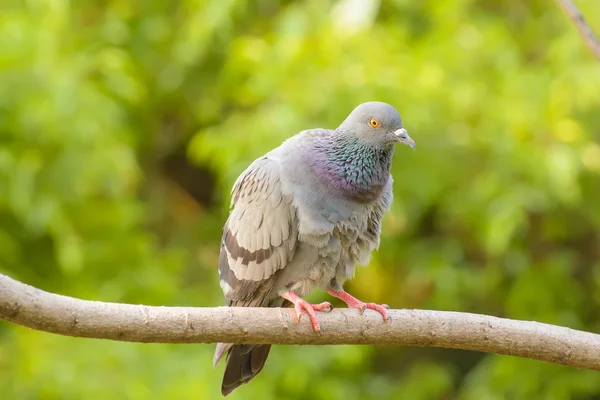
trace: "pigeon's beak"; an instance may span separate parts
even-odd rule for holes
[[[416,149],[416,144],[413,139],[409,136],[407,132],[404,128],[401,128],[393,132],[394,135],[398,141],[399,142],[404,144],[412,148],[412,149]]]

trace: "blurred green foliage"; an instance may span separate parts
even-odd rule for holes
[[[216,268],[221,227],[227,215],[229,189],[237,175],[253,160],[303,128],[336,126],[356,104],[370,100],[388,101],[399,109],[419,151],[398,150],[394,160],[395,202],[385,220],[381,247],[369,268],[362,268],[346,288],[358,297],[402,308],[457,310],[552,323],[600,333],[600,67],[576,34],[575,29],[552,1],[468,0],[314,0],[310,1],[244,0],[120,1],[4,0],[0,6],[0,272],[46,290],[88,299],[167,305],[217,306],[222,303]],[[230,396],[234,399],[600,399],[600,374],[523,359],[442,349],[277,346],[259,377]],[[2,399],[182,399],[219,398],[222,366],[212,369],[212,345],[145,345],[60,337],[1,323],[0,328],[0,391]],[[595,30],[600,31],[600,2],[583,0],[577,2]],[[326,299],[321,291],[313,299]]]

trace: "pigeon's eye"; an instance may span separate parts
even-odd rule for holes
[[[376,128],[380,127],[381,124],[380,123],[377,119],[371,118],[369,121],[369,125],[374,128]]]

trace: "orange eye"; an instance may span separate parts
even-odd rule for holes
[[[369,125],[374,128],[376,128],[380,127],[380,123],[377,119],[371,118],[369,121]]]

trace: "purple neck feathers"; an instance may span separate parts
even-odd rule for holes
[[[343,198],[361,203],[370,203],[378,199],[389,179],[393,148],[378,148],[366,143],[362,143],[355,137],[339,132],[334,132],[330,135],[324,136],[318,138],[308,157],[308,161],[318,178],[328,185],[334,194]]]

